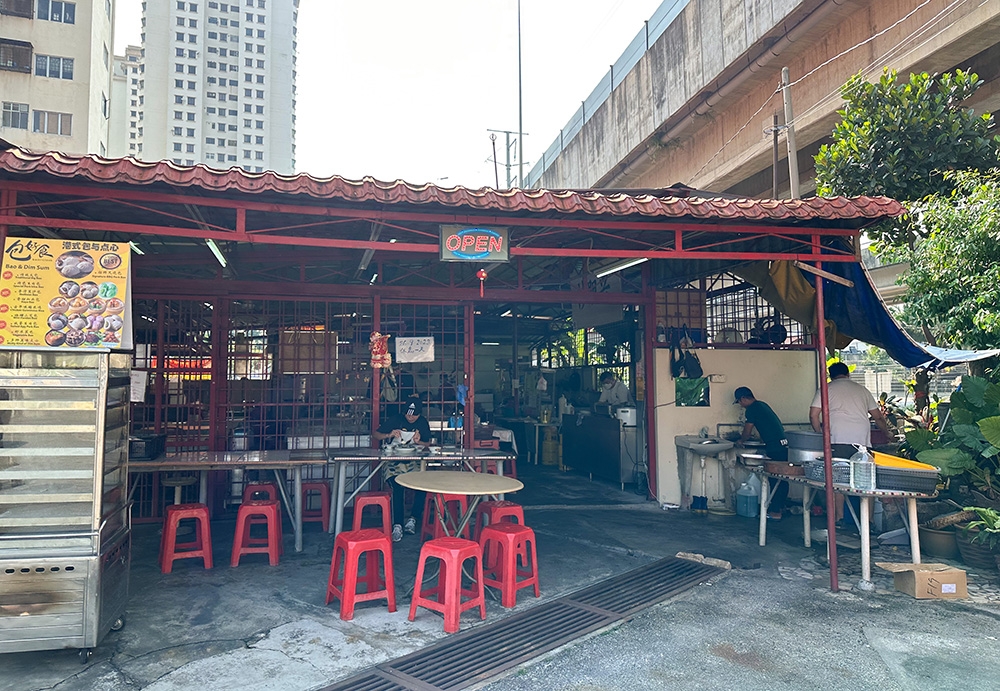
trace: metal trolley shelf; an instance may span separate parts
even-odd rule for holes
[[[0,350],[0,653],[79,647],[83,662],[108,631],[120,628],[124,623],[130,561],[130,519],[125,493],[128,457],[130,355],[104,352]]]

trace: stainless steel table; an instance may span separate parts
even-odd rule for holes
[[[279,491],[282,496],[283,503],[293,523],[295,536],[295,550],[300,553],[303,549],[302,540],[302,468],[307,465],[326,465],[326,457],[304,455],[292,459],[288,450],[269,450],[265,451],[226,452],[192,452],[160,457],[150,461],[133,461],[129,463],[129,472],[198,471],[200,476],[199,499],[200,503],[207,503],[208,489],[208,471],[215,470],[253,469],[274,471]],[[285,483],[278,472],[283,470],[292,472],[295,496],[290,499],[287,495]]]

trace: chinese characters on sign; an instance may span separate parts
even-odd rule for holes
[[[6,347],[101,348],[131,347],[128,287],[130,249],[127,243],[93,242],[9,237],[5,244],[0,279],[0,346]]]
[[[434,336],[429,337],[397,337],[395,344],[397,362],[434,362]]]

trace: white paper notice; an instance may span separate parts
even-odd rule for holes
[[[131,390],[130,399],[132,403],[141,403],[145,401],[145,395],[149,372],[142,370],[132,370],[130,373],[130,385]]]
[[[397,337],[395,341],[396,362],[407,362],[434,362],[434,336],[428,337]]]

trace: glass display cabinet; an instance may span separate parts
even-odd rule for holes
[[[89,351],[0,350],[0,653],[78,647],[83,661],[109,631],[123,626],[130,561],[130,521],[127,494],[127,477],[131,355]]]

